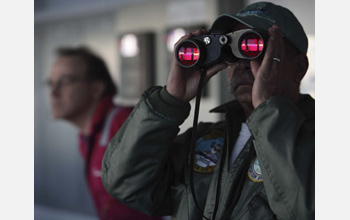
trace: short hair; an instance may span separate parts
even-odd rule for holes
[[[64,47],[58,48],[56,52],[58,57],[77,57],[81,59],[85,64],[87,68],[86,73],[87,80],[92,81],[103,81],[106,85],[105,92],[104,90],[104,95],[113,96],[117,94],[117,88],[112,79],[109,71],[105,63],[102,58],[98,56],[94,53],[88,48],[84,46],[81,46],[76,48],[70,47]]]

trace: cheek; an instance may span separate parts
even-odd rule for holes
[[[236,63],[229,63],[228,67],[226,69],[227,78],[229,81],[230,83],[230,80],[234,77],[235,73],[237,70],[239,64],[237,63],[239,62],[234,62]]]
[[[85,100],[87,95],[86,91],[83,89],[76,88],[78,89],[71,88],[73,89],[68,89],[64,91],[61,93],[61,97],[62,105],[64,105],[64,108],[74,108],[75,106],[79,106]]]
[[[85,104],[83,103],[88,103],[90,100],[88,96],[88,93],[84,91],[80,91],[78,92],[74,92],[67,94],[66,100],[69,104],[71,106],[81,106]]]
[[[251,103],[252,101],[252,86],[250,85],[244,85],[239,87],[238,87],[236,91],[235,90],[234,95],[239,102],[242,103]]]
[[[226,74],[228,82],[230,82],[233,76],[234,70],[231,66],[230,64],[226,70]]]
[[[89,87],[85,86],[80,86],[80,87],[75,89],[75,90],[70,93],[70,100],[75,103],[73,103],[71,104],[78,105],[84,108],[90,105],[93,101],[93,96],[92,91]]]

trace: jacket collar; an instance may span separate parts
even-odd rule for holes
[[[310,95],[306,94],[299,94],[299,99],[297,103],[295,103],[298,109],[304,113],[307,119],[309,118],[313,118],[315,115],[315,101]],[[215,108],[211,110],[210,109],[210,113],[232,113],[243,112],[243,109],[239,102],[236,99],[234,100],[226,103]]]
[[[217,107],[211,110],[210,109],[210,113],[226,113],[239,111],[243,111],[242,107],[238,101],[239,100],[235,100],[228,102]]]
[[[315,101],[310,95],[306,94],[300,94],[299,96],[299,100],[296,104],[297,108],[304,114],[307,120],[314,120],[315,116]]]

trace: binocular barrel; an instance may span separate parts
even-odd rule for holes
[[[223,60],[233,62],[238,59],[245,59],[252,60],[262,57],[266,46],[267,33],[253,29],[243,29],[235,32],[223,34],[213,34],[201,35],[193,37],[180,43],[175,50],[177,61],[182,67],[189,68],[194,66],[207,68],[212,65]]]

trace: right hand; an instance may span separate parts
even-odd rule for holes
[[[186,68],[182,67],[178,64],[174,54],[173,53],[173,58],[169,75],[166,89],[168,93],[177,99],[183,102],[188,102],[192,100],[196,95],[201,73],[199,68],[194,67],[190,68]],[[226,62],[223,61],[214,65],[207,69],[206,78],[205,76],[204,84],[206,84],[212,76],[216,75],[218,72],[224,69],[228,66]],[[180,38],[180,39],[174,46],[174,53],[176,48],[179,43],[192,37],[200,35],[207,34],[207,30],[198,30],[188,34]]]

